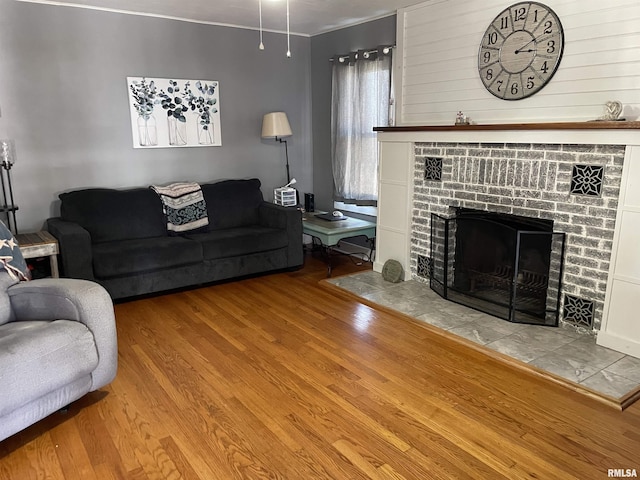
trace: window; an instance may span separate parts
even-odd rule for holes
[[[334,197],[335,201],[366,206],[377,205],[378,161],[378,144],[374,127],[388,125],[389,117],[391,74],[391,48],[387,47],[372,51],[355,53],[348,56],[334,57],[332,79],[332,163],[334,182]]]

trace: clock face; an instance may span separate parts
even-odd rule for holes
[[[521,2],[508,7],[497,16],[486,30],[479,49],[478,66],[480,77],[487,90],[497,97],[506,100],[518,100],[526,98],[536,93],[550,81],[558,67],[562,56],[564,44],[564,35],[561,23],[556,14],[548,7],[538,2]]]

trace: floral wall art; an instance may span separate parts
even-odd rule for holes
[[[127,77],[133,141],[134,148],[150,148],[208,146],[221,146],[220,108],[219,101],[219,85],[218,81],[204,80],[166,79],[142,77]]]

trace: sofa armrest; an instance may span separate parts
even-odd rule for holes
[[[286,229],[289,242],[288,253],[288,267],[300,267],[303,263],[303,240],[302,213],[299,209],[290,207],[285,207],[264,201],[261,204],[259,210],[259,222],[263,226],[274,228]]]
[[[93,333],[100,363],[92,374],[92,391],[111,382],[115,376],[117,368],[117,338],[113,303],[107,291],[97,283],[84,280],[60,278],[48,278],[19,283],[7,289],[13,313],[17,321],[29,321],[33,320],[46,321],[61,319],[81,322]]]
[[[62,275],[66,277],[79,279],[94,280],[92,254],[92,246],[91,237],[88,231],[76,223],[63,220],[58,217],[46,219],[46,228],[58,241],[60,254]]]

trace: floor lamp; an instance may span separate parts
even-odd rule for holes
[[[0,211],[5,213],[9,229],[15,234],[18,234],[15,211],[19,208],[14,203],[11,176],[11,169],[16,160],[15,147],[13,140],[0,140],[0,160],[1,164],[0,175],[0,179],[2,187],[3,205]]]
[[[287,183],[291,182],[289,167],[287,141],[282,139],[282,137],[292,136],[292,131],[287,116],[285,112],[272,112],[264,115],[263,120],[261,138],[275,138],[275,140],[285,144],[286,167]]]

